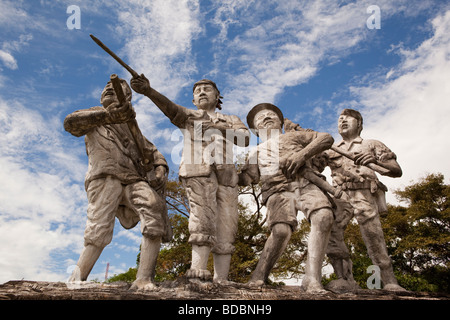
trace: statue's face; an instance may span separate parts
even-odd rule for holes
[[[216,89],[212,85],[208,84],[200,84],[195,87],[193,94],[193,103],[198,109],[207,110],[215,110],[219,99],[219,95]]]
[[[347,115],[341,115],[338,120],[338,130],[339,134],[344,135],[353,135],[358,134],[359,128],[359,123],[357,119],[351,116]]]
[[[255,116],[253,121],[254,125],[257,130],[266,129],[280,129],[281,131],[282,125],[282,124],[278,116],[274,111],[270,110],[260,110]]]
[[[118,101],[117,97],[113,88],[111,81],[108,81],[108,82],[104,88],[101,95],[100,102],[104,108],[108,107],[111,104]],[[126,82],[122,81],[121,82],[122,89],[127,99],[131,98],[131,91]]]

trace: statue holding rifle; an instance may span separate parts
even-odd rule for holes
[[[156,261],[160,248],[161,241],[169,241],[171,237],[171,230],[168,219],[164,193],[168,168],[165,159],[155,146],[142,135],[135,119],[135,113],[130,103],[132,91],[126,82],[113,74],[102,92],[100,101],[102,106],[76,111],[66,117],[64,124],[65,130],[78,137],[85,135],[86,148],[89,159],[89,166],[85,181],[85,187],[88,199],[87,220],[85,231],[85,247],[69,280],[70,282],[85,281],[104,248],[112,240],[115,218],[117,217],[123,227],[129,229],[141,222],[142,239],[140,261],[136,279],[130,289],[153,290]]]
[[[405,290],[398,284],[393,271],[392,263],[387,251],[379,215],[387,211],[385,196],[386,186],[379,181],[375,172],[392,177],[399,177],[403,174],[393,152],[381,142],[377,140],[361,139],[360,134],[363,128],[363,118],[357,110],[349,109],[344,109],[338,120],[338,130],[343,140],[326,152],[329,158],[328,163],[333,181],[333,185],[344,190],[349,196],[348,203],[340,201],[340,206],[342,210],[338,210],[335,225],[333,226],[327,251],[338,279],[329,284],[339,288],[354,289],[354,282],[351,272],[351,263],[348,251],[345,245],[343,234],[347,224],[354,215],[359,225],[363,239],[372,262],[380,268],[381,278],[385,290],[398,291]]]

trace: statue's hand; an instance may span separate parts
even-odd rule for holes
[[[121,105],[118,103],[113,103],[107,107],[108,115],[108,124],[111,124],[124,123],[136,117],[136,113],[135,113],[134,109],[129,101],[128,101]]]
[[[157,166],[155,170],[156,182],[159,184],[157,185],[164,184],[167,182],[167,171],[165,167],[160,165],[161,166]]]
[[[306,161],[304,157],[303,157],[301,153],[293,153],[280,159],[280,166],[283,173],[288,179],[293,179],[296,174],[300,168],[304,165]]]
[[[372,152],[361,152],[363,153],[359,153],[355,154],[355,156],[354,163],[357,165],[361,165],[366,166],[371,163],[373,163],[377,164],[377,161],[375,157]]]
[[[167,171],[165,167],[160,165],[156,167],[154,173],[154,179],[150,181],[150,186],[154,188],[156,191],[160,190],[165,187],[165,186],[167,182]]]
[[[146,95],[150,90],[151,89],[150,85],[150,81],[146,78],[144,74],[141,74],[141,75],[137,77],[133,77],[130,82],[131,86],[131,87],[135,92]]]

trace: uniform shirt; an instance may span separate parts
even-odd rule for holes
[[[330,159],[329,165],[332,172],[333,184],[336,186],[341,186],[345,189],[362,189],[371,188],[373,193],[375,192],[377,187],[383,186],[385,188],[378,179],[374,171],[366,166],[355,165],[354,161],[332,150],[328,150],[327,153]],[[343,140],[336,146],[350,152],[357,153],[370,151],[375,156],[376,160],[382,162],[392,159],[396,159],[396,155],[387,147],[382,142],[375,140],[365,140],[360,137],[358,137],[349,143],[347,143]]]
[[[313,141],[317,136],[317,132],[311,131],[291,131],[271,138],[260,144],[250,152],[248,161],[243,171],[250,170],[255,171],[255,167],[258,172],[247,172],[254,182],[260,180],[262,183],[262,203],[265,204],[267,200],[272,194],[284,191],[293,191],[304,186],[303,184],[308,183],[304,178],[298,176],[295,180],[288,180],[281,170],[279,163],[282,156],[301,151],[307,145]],[[305,163],[305,167],[312,168],[309,160]],[[258,164],[252,167],[248,164]]]
[[[139,166],[137,162],[139,158],[138,150],[127,124],[116,124],[99,126],[89,131],[85,136],[86,150],[89,160],[88,170],[85,180],[85,184],[86,190],[90,181],[108,176],[112,176],[120,180],[122,184],[128,184],[140,181],[145,181],[145,179],[139,172]],[[145,154],[153,154],[154,162],[154,166],[163,165],[167,167],[167,163],[164,157],[149,140],[145,139]]]
[[[179,176],[183,178],[209,176],[214,169],[219,173],[218,178],[220,184],[235,186],[237,183],[237,173],[234,165],[233,152],[233,148],[236,130],[241,129],[243,134],[248,134],[248,129],[237,116],[231,115],[226,115],[216,112],[214,117],[210,117],[205,110],[192,110],[178,105],[177,114],[171,120],[172,123],[182,130],[184,137],[184,146],[179,171]],[[216,129],[214,129],[214,124],[220,124],[227,126],[227,134],[225,137]],[[202,128],[202,124],[209,125],[210,129],[203,133]]]

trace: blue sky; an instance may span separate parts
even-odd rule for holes
[[[208,78],[216,82],[223,96],[223,112],[238,115],[245,121],[246,113],[257,103],[270,102],[279,106],[286,116],[305,127],[331,133],[337,141],[337,118],[342,108],[351,107],[360,110],[364,118],[363,137],[381,140],[396,153],[405,175],[399,179],[380,178],[391,190],[401,188],[431,172],[443,172],[448,183],[450,172],[448,162],[449,155],[450,45],[450,6],[443,1],[325,1],[266,1],[236,0],[212,1],[179,0],[79,1],[17,1],[1,0],[0,5],[0,217],[0,283],[13,279],[65,281],[68,277],[67,269],[76,263],[82,248],[87,202],[83,184],[87,161],[83,138],[76,138],[64,131],[62,124],[66,115],[78,109],[99,105],[100,92],[113,72],[128,80],[130,76],[89,38],[93,33],[139,72],[147,75],[153,87],[177,103],[192,108],[192,84],[199,79]],[[177,174],[178,166],[171,153],[179,142],[173,126],[147,98],[134,94],[133,102],[142,131],[165,155],[173,172]],[[104,251],[92,272],[91,279],[103,279],[106,263],[110,262],[110,274],[123,272],[134,266],[141,238],[138,228],[126,231],[117,224],[113,241]],[[372,13],[366,11],[371,4],[380,7],[380,29],[369,29],[366,24]],[[80,7],[80,29],[68,29],[67,21],[73,13],[66,10],[71,4]],[[387,202],[396,203],[395,197],[389,192]]]

